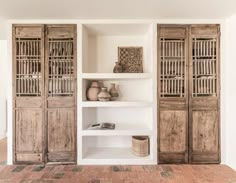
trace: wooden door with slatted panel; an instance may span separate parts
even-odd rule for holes
[[[184,26],[163,26],[159,25],[158,28],[158,104],[159,108],[158,113],[159,118],[158,127],[158,157],[159,163],[184,163],[188,162],[188,89],[188,85],[187,78],[188,74],[187,67],[187,60],[188,56],[187,53],[188,41],[187,28]]]
[[[45,100],[47,110],[46,114],[47,128],[47,162],[51,162],[76,163],[76,91],[76,48],[76,25],[46,25],[45,52],[46,57],[45,60],[46,65],[45,70],[46,82],[45,86],[46,102]]]
[[[13,25],[12,29],[13,55],[13,119],[14,123],[13,125],[14,129],[13,142],[13,162],[18,164],[23,163],[42,163],[44,159],[44,88],[44,25]]]
[[[190,146],[190,154],[189,161],[193,163],[220,163],[220,131],[219,127],[220,101],[220,88],[219,51],[220,25],[192,25],[190,28],[190,56],[189,79],[190,86],[189,89],[190,93],[189,100],[189,108],[190,140],[189,144]]]

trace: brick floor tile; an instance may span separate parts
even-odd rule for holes
[[[215,183],[236,183],[236,172],[232,169],[225,165],[165,165],[133,166],[79,166],[75,165],[41,166],[37,165],[29,166],[17,166],[0,166],[0,183],[78,183],[147,183]]]

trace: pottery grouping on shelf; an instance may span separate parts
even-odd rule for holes
[[[93,81],[87,91],[87,99],[90,101],[108,101],[112,100],[113,101],[117,99],[119,95],[117,91],[114,83],[111,83],[111,86],[108,93],[107,87],[100,87],[98,81]]]

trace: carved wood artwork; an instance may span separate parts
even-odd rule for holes
[[[158,61],[158,81],[159,85],[158,92],[159,100],[158,149],[158,157],[159,163],[220,163],[220,138],[219,113],[220,109],[219,104],[219,83],[219,44],[220,34],[219,25],[160,25],[158,28]]]
[[[122,72],[127,73],[142,73],[143,71],[143,47],[118,47],[118,61],[122,67]]]
[[[14,110],[13,114],[14,124],[14,164],[27,163],[46,163],[51,162],[75,163],[76,161],[76,78],[76,25],[13,25],[13,88]]]

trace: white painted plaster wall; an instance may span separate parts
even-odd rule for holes
[[[225,80],[223,81],[225,84],[225,89],[226,93],[225,98],[225,104],[222,108],[222,111],[226,112],[225,113],[226,119],[225,123],[226,133],[226,164],[230,166],[236,170],[236,139],[235,141],[236,135],[236,13],[235,15],[227,19],[226,24],[226,48],[225,46],[226,54],[226,60],[224,60],[225,70]]]
[[[7,86],[10,82],[7,80],[6,76],[8,71],[7,64],[6,64],[8,60],[7,59],[7,41],[5,40],[0,40],[0,139],[6,137],[7,127],[7,117],[6,112],[7,112],[6,108],[7,104]]]
[[[7,23],[6,20],[0,17],[0,40],[6,40],[7,31],[5,30],[7,30],[6,23]]]

